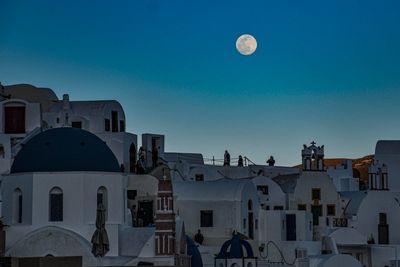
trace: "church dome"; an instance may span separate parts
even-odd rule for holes
[[[89,171],[112,172],[120,172],[119,164],[115,156],[109,147],[97,136],[87,131],[76,128],[55,128],[43,132],[35,136],[24,145],[15,158],[11,169],[11,173],[29,172],[53,172],[76,171]]]
[[[251,246],[250,243],[245,240],[241,239],[238,234],[234,234],[232,238],[232,239],[226,241],[222,246],[217,258],[253,258],[254,254]],[[246,251],[246,257],[244,254],[243,247]]]

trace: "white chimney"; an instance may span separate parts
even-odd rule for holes
[[[69,95],[68,94],[64,94],[63,97],[63,109],[66,110],[70,110],[70,109]]]

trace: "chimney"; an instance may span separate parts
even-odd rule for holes
[[[70,110],[70,105],[69,96],[68,94],[64,94],[63,97],[63,109],[66,110]]]

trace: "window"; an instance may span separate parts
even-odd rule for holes
[[[259,191],[264,195],[268,195],[269,193],[269,189],[267,185],[258,185],[257,187],[257,191]]]
[[[321,200],[321,192],[320,188],[313,188],[312,191],[312,200]]]
[[[110,131],[110,119],[105,119],[105,131],[108,132]]]
[[[72,127],[75,128],[80,128],[81,130],[82,126],[82,122],[80,121],[72,121],[71,124]]]
[[[7,134],[16,134],[25,133],[26,129],[25,128],[25,106],[8,106],[4,107],[4,132]]]
[[[243,229],[247,229],[246,228],[247,223],[245,222],[247,222],[245,217],[243,220]]]
[[[97,192],[97,208],[101,203],[105,209],[105,218],[107,219],[108,204],[107,199],[107,190],[104,186],[100,186]]]
[[[57,116],[56,121],[57,124],[60,123],[60,118],[58,117]]]
[[[120,120],[120,132],[125,132],[125,121],[124,120]]]
[[[59,221],[63,221],[63,194],[62,190],[58,187],[54,187],[50,192],[49,197],[49,221],[53,221],[54,222]]]
[[[196,174],[195,177],[195,181],[204,181],[204,175],[202,174]]]
[[[116,111],[112,111],[111,114],[111,122],[112,132],[118,132],[118,112]]]
[[[4,158],[5,156],[5,152],[4,147],[1,143],[0,146],[0,157]]]
[[[201,227],[213,227],[213,211],[211,210],[202,210],[200,216],[201,223]]]
[[[284,209],[283,206],[274,206],[274,210],[283,210]]]
[[[336,214],[336,210],[335,205],[331,204],[333,205],[327,205],[327,216],[335,216]]]
[[[128,200],[135,200],[137,195],[137,190],[127,190],[127,196]]]
[[[18,188],[14,190],[13,197],[13,218],[12,222],[16,224],[21,223],[22,223],[22,208],[23,202],[22,191]]]
[[[306,208],[306,204],[298,204],[298,210],[308,210]]]

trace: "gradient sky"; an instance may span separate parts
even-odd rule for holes
[[[69,93],[71,100],[116,99],[123,105],[127,119],[127,130],[139,135],[145,132],[166,134],[166,147],[167,151],[201,152],[206,157],[222,158],[224,150],[229,149],[232,158],[241,153],[258,163],[263,163],[270,154],[274,155],[278,165],[291,165],[300,163],[302,144],[314,140],[319,144],[325,144],[326,157],[356,157],[373,153],[376,141],[380,139],[400,139],[400,1],[319,1],[284,0],[266,1],[203,0],[195,1],[162,0],[108,1],[0,0],[0,80],[3,84],[28,83],[38,86],[52,88],[60,98],[63,93]],[[243,56],[235,50],[235,40],[243,33],[253,34],[258,42],[258,50],[252,56]]]

